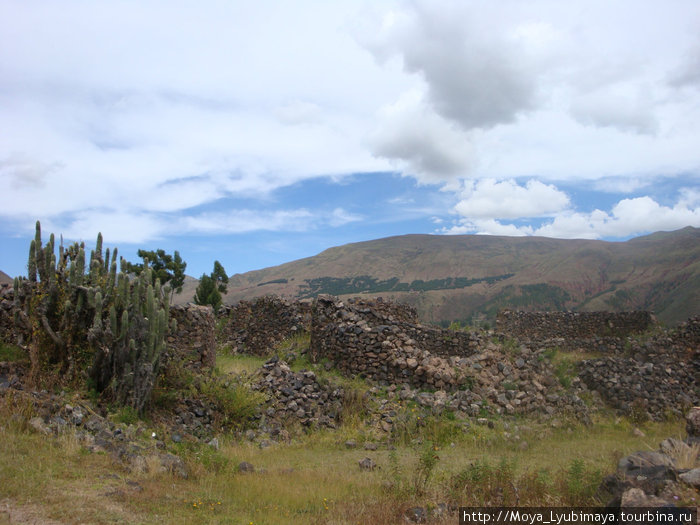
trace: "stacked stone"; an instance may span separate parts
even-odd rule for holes
[[[624,413],[646,416],[655,420],[662,420],[670,414],[679,416],[690,406],[700,404],[700,384],[697,376],[700,369],[696,358],[690,361],[675,353],[652,353],[630,357],[609,357],[581,361],[579,365],[579,377],[593,390],[597,390],[606,401]]]
[[[335,428],[338,421],[344,394],[342,389],[324,386],[319,383],[314,372],[310,371],[293,372],[286,362],[278,360],[275,356],[263,365],[263,376],[252,388],[265,393],[270,397],[269,407],[264,411],[265,417],[260,426],[271,432],[292,421],[296,421],[305,427],[320,427]]]
[[[235,352],[264,356],[270,356],[277,345],[286,339],[295,335],[309,330],[310,324],[310,304],[298,301],[291,301],[275,296],[266,296],[250,301],[241,301],[236,305],[223,307],[219,317],[223,319],[221,329],[218,336],[220,344],[229,346]]]
[[[345,303],[334,297],[325,295],[318,297],[314,303],[312,313],[311,342],[309,352],[312,361],[327,360],[347,375],[359,375],[383,384],[407,384],[420,388],[452,391],[459,387],[461,379],[447,359],[431,353],[408,334],[420,330],[419,325],[406,323],[401,313],[405,311],[402,304],[398,308],[399,315],[394,317],[392,307],[382,302],[382,308],[372,310],[367,304]],[[452,332],[436,330],[431,332],[440,336],[452,336]],[[460,353],[467,354],[472,350],[467,347]]]
[[[601,311],[595,312],[529,312],[505,310],[498,313],[496,323],[497,331],[507,336],[516,338],[522,341],[535,342],[568,348],[604,349],[610,346],[614,347],[627,336],[644,332],[656,323],[655,317],[650,312],[644,311],[618,312],[618,313]]]
[[[502,347],[494,343],[487,343],[478,353],[466,358],[452,358],[451,362],[470,377],[470,396],[461,398],[459,408],[471,415],[475,415],[483,410],[484,405],[492,406],[497,413],[504,412],[508,414],[520,413],[543,412],[550,414],[564,410],[573,413],[587,413],[584,402],[576,394],[586,387],[577,378],[573,378],[570,392],[565,391],[553,373],[548,361],[541,356],[544,349],[532,350],[523,345],[514,352],[504,352]]]
[[[11,286],[4,285],[0,290],[0,342],[15,344],[20,343],[26,339],[26,334],[21,333],[14,320],[15,313],[14,296],[14,292]]]
[[[181,359],[187,363],[198,364],[208,367],[214,367],[216,359],[216,351],[215,328],[216,320],[211,306],[200,306],[192,304],[171,306],[170,315],[176,322],[176,330],[167,336],[167,359]]]

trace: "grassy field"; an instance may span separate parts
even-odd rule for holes
[[[178,451],[185,459],[192,473],[186,481],[161,473],[132,474],[115,465],[109,455],[86,453],[71,434],[49,438],[28,431],[19,419],[5,418],[0,430],[0,499],[8,498],[17,505],[39,504],[46,516],[64,523],[224,523],[229,524],[402,523],[404,510],[415,505],[438,509],[441,503],[468,505],[485,504],[556,505],[597,503],[595,491],[603,475],[613,472],[618,458],[633,451],[656,449],[662,438],[682,435],[682,422],[643,425],[645,437],[634,436],[630,422],[603,416],[589,428],[565,423],[558,428],[527,420],[517,422],[519,441],[513,441],[514,421],[509,424],[511,438],[505,436],[504,422],[497,422],[493,429],[476,425],[452,444],[441,447],[426,443],[388,449],[380,444],[379,450],[347,449],[344,444],[348,434],[357,435],[357,428],[307,434],[287,445],[277,444],[263,450],[252,443],[224,438],[219,452],[205,445],[180,445]],[[379,465],[374,471],[361,471],[357,462],[368,455]],[[255,473],[238,472],[238,464],[244,460],[256,466]],[[454,515],[434,519],[433,523],[454,523]]]
[[[619,458],[636,450],[654,450],[665,437],[683,437],[684,421],[642,424],[643,437],[629,420],[600,411],[590,426],[562,417],[548,421],[531,418],[494,418],[493,427],[455,420],[449,413],[432,417],[409,403],[394,420],[405,423],[392,443],[363,417],[361,396],[370,386],[360,380],[340,378],[335,372],[315,367],[319,381],[336,381],[356,396],[348,399],[340,429],[299,433],[288,443],[262,448],[256,443],[228,435],[219,436],[220,450],[198,443],[169,443],[167,448],[184,459],[190,472],[188,480],[157,472],[155,467],[137,475],[126,470],[106,453],[88,453],[71,432],[51,438],[33,432],[27,423],[34,414],[31,403],[13,403],[11,394],[0,398],[0,525],[3,521],[2,504],[30,510],[32,518],[24,523],[42,523],[41,518],[67,523],[198,523],[255,525],[268,524],[404,524],[404,512],[417,505],[428,509],[432,523],[455,523],[456,512],[440,512],[445,506],[496,505],[593,505],[605,502],[597,490],[603,476],[614,471]],[[217,358],[216,378],[236,374],[249,378],[265,362],[265,358],[222,354]],[[561,368],[561,381],[570,376],[568,356],[551,355],[554,364]],[[357,462],[369,456],[378,466],[372,471],[361,470]],[[149,420],[137,423],[164,436],[167,432]],[[239,472],[238,465],[245,460],[253,465],[256,472]],[[311,365],[302,358],[292,365],[297,370]],[[364,442],[376,443],[378,450],[364,450]],[[1,350],[9,359],[15,354],[7,346]],[[356,440],[357,448],[348,448],[345,444],[348,439]],[[292,346],[304,345],[305,341],[292,341]],[[287,346],[281,345],[280,354],[288,352]]]

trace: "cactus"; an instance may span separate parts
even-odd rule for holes
[[[62,382],[78,381],[88,373],[94,387],[107,398],[117,403],[131,406],[142,413],[147,406],[158,373],[169,325],[169,291],[157,281],[152,285],[152,271],[146,262],[143,272],[131,282],[124,272],[117,273],[117,249],[102,251],[103,238],[99,234],[86,271],[85,246],[77,243],[64,248],[61,237],[57,260],[55,252],[55,238],[52,234],[46,246],[42,247],[40,224],[37,220],[35,237],[30,244],[27,280],[16,279],[14,283],[17,323],[25,328],[28,335],[33,378],[38,382],[55,383],[58,376]]]

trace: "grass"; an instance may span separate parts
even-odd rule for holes
[[[644,437],[633,434],[634,422],[601,412],[589,427],[562,418],[557,424],[525,417],[496,419],[493,427],[460,421],[447,411],[437,417],[413,402],[397,404],[392,448],[388,446],[387,435],[368,423],[368,386],[363,380],[343,378],[301,357],[296,358],[293,369],[314,369],[319,380],[341,385],[346,393],[340,428],[296,434],[290,443],[261,448],[232,434],[219,435],[220,450],[194,442],[168,443],[170,450],[183,458],[190,472],[188,480],[161,473],[154,467],[141,474],[128,473],[106,454],[89,454],[80,445],[74,432],[55,437],[43,437],[29,430],[28,420],[34,415],[32,404],[8,394],[0,398],[0,479],[12,479],[13,483],[0,483],[0,499],[9,498],[18,505],[39,503],[46,517],[69,523],[86,522],[100,524],[124,522],[153,523],[313,524],[404,523],[404,511],[417,505],[432,509],[443,503],[458,505],[597,505],[596,491],[603,475],[614,472],[619,457],[634,451],[656,449],[662,439],[683,434],[683,420],[643,424]],[[235,378],[250,378],[266,359],[222,354],[217,358],[217,371],[210,380],[195,381],[183,370],[170,379],[172,386],[191,390],[222,403],[220,410],[245,420],[254,401]],[[368,455],[380,466],[374,471],[360,471],[357,462]],[[256,473],[240,473],[237,467],[243,460],[254,464]],[[376,451],[364,451],[361,446],[364,441],[379,443]],[[431,523],[454,523],[455,516],[449,514]],[[349,450],[344,443],[354,438],[361,447]],[[300,348],[301,338],[279,351]],[[117,417],[129,421],[132,415],[122,411]],[[697,449],[692,457],[682,461],[697,461]],[[560,356],[551,354],[555,366]]]
[[[597,503],[593,496],[602,475],[614,471],[618,457],[636,450],[655,449],[662,438],[681,434],[683,422],[647,423],[644,428],[647,437],[634,436],[631,421],[603,416],[590,428],[571,423],[556,427],[528,419],[497,421],[494,429],[477,425],[452,437],[454,442],[439,445],[425,438],[431,435],[430,424],[416,429],[417,444],[398,444],[394,451],[381,444],[378,451],[345,448],[344,442],[352,432],[371,432],[355,421],[352,426],[299,436],[289,444],[260,449],[255,444],[220,435],[220,451],[200,444],[184,443],[171,445],[190,467],[191,476],[187,481],[159,473],[130,474],[114,464],[108,455],[85,453],[71,434],[46,439],[18,424],[0,423],[0,479],[13,479],[13,483],[0,483],[0,498],[10,498],[19,504],[40,502],[48,517],[68,522],[104,523],[127,522],[152,523],[239,523],[243,524],[304,523],[403,523],[402,511],[416,505],[430,507],[445,502],[465,505],[488,503],[541,505]],[[356,462],[366,456],[372,457],[381,468],[370,472],[360,470]],[[237,464],[245,460],[256,466],[256,473],[237,473]],[[505,435],[506,429],[531,445],[524,451]],[[8,422],[7,412],[16,409],[0,404],[0,420]],[[452,515],[445,523],[455,521]]]
[[[29,359],[27,352],[18,346],[14,345],[8,343],[0,342],[0,361],[9,361],[13,362],[24,361],[28,361]]]
[[[543,357],[549,360],[553,368],[554,373],[561,385],[565,388],[569,388],[574,378],[577,377],[577,364],[583,360],[601,358],[601,353],[590,352],[570,351],[565,351],[558,348],[549,348],[543,353]]]
[[[226,354],[217,354],[216,367],[220,374],[240,374],[244,373],[250,375],[260,368],[267,360],[266,358],[255,356],[239,354],[234,355]]]

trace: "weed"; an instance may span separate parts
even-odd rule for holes
[[[248,426],[252,418],[267,400],[264,394],[254,391],[247,385],[243,383],[230,385],[215,378],[211,378],[200,385],[201,395],[216,406],[219,412],[220,424],[237,428],[244,428]]]
[[[600,471],[596,469],[589,469],[583,460],[578,458],[571,461],[567,470],[559,476],[558,482],[564,502],[563,503],[570,506],[583,505],[594,503],[594,497],[602,479]]]
[[[647,409],[647,400],[639,398],[635,398],[630,405],[629,412],[629,417],[632,422],[638,425],[642,424],[649,420],[649,415]]]
[[[3,425],[12,430],[19,431],[27,431],[30,419],[36,415],[35,406],[31,398],[17,393],[13,390],[8,390],[6,394],[0,397],[0,421],[4,421]]]
[[[136,423],[139,419],[138,413],[133,407],[129,406],[125,406],[118,409],[114,416],[115,422],[122,423],[127,425]]]
[[[437,453],[439,447],[428,441],[420,450],[418,456],[418,465],[414,473],[413,484],[413,490],[415,494],[419,496],[424,494],[433,475],[440,458]]]
[[[692,469],[700,466],[700,443],[694,443],[691,445],[686,445],[681,442],[677,445],[673,444],[668,454],[673,460],[676,468],[683,469]]]
[[[345,426],[358,426],[367,414],[368,406],[368,402],[366,386],[355,383],[347,383],[343,389],[342,409],[339,415],[340,422]]]
[[[23,361],[28,361],[29,357],[27,351],[18,346],[0,342],[0,361],[10,361],[14,362]]]

